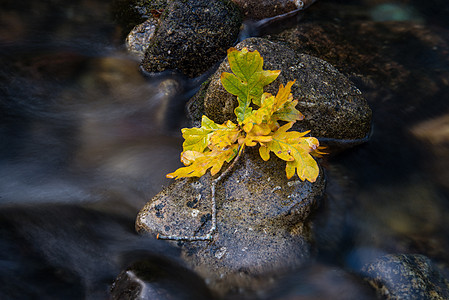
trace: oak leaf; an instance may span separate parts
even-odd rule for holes
[[[305,117],[296,109],[297,100],[293,100],[291,89],[295,81],[288,82],[285,86],[281,84],[276,95],[262,92],[264,87],[276,79],[280,71],[271,71],[263,70],[263,60],[258,51],[250,52],[245,48],[240,51],[232,48],[228,51],[228,58],[233,74],[224,72],[221,77],[222,83],[226,90],[237,97],[239,105],[235,110],[238,124],[229,121],[220,125],[203,115],[200,128],[182,129],[184,140],[181,160],[185,166],[166,176],[170,178],[201,177],[210,169],[212,175],[217,174],[225,162],[231,162],[236,156],[241,154],[245,147],[260,145],[259,152],[263,160],[268,160],[271,152],[286,162],[286,174],[288,179],[297,174],[300,179],[314,182],[319,174],[319,168],[312,155],[318,157],[325,154],[317,139],[306,135],[310,132],[289,131],[295,122]],[[282,127],[279,122],[288,122]]]
[[[177,179],[185,177],[200,177],[204,175],[207,171],[207,170],[211,169],[211,174],[212,176],[218,173],[221,169],[225,161],[226,162],[230,162],[237,155],[238,149],[238,144],[232,144],[229,148],[221,149],[214,149],[205,153],[190,150],[182,152],[181,157],[181,161],[188,166],[179,168],[175,171],[166,175],[167,178],[173,178]]]
[[[224,71],[221,75],[221,81],[225,89],[231,94],[236,96],[239,104],[237,108],[234,111],[237,117],[238,124],[241,124],[245,118],[247,118],[252,111],[250,104],[253,103],[259,106],[264,87],[275,80],[281,72],[279,71],[275,71],[263,70],[263,59],[258,51],[249,52],[247,48],[244,48],[240,51],[234,48],[230,48],[227,53],[230,66],[233,74]]]
[[[272,136],[272,140],[267,143],[263,143],[259,149],[259,153],[262,159],[266,161],[270,158],[270,151],[275,153],[280,159],[287,161],[286,168],[286,173],[288,180],[296,173],[301,180],[307,180],[314,183],[318,176],[319,170],[317,163],[310,154],[315,149],[318,147],[319,143],[316,138],[304,136],[309,132],[286,131],[291,128],[294,122],[290,122],[279,128]]]

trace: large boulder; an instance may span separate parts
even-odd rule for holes
[[[148,47],[142,63],[143,69],[151,73],[169,70],[178,70],[190,78],[201,75],[226,55],[226,50],[234,44],[239,33],[241,22],[241,15],[236,5],[228,0],[218,0],[214,1],[204,0],[174,0],[169,3],[160,19],[161,24],[158,28]]]
[[[293,129],[302,131],[311,130],[311,135],[320,138],[345,141],[360,141],[367,137],[370,131],[371,111],[366,101],[357,87],[330,64],[322,60],[312,56],[298,53],[286,46],[261,38],[249,38],[238,44],[235,48],[240,49],[246,47],[251,51],[258,50],[264,59],[264,70],[281,70],[279,77],[271,84],[266,87],[266,91],[276,95],[280,83],[285,85],[288,81],[297,80],[292,88],[293,98],[300,100],[296,108],[305,115],[305,119],[295,124]],[[229,120],[235,120],[234,109],[237,105],[236,97],[228,93],[223,87],[220,80],[221,72],[230,72],[230,67],[226,58],[211,78],[208,83],[204,85],[196,97],[189,103],[188,108],[193,119],[198,120],[203,113],[219,124]]]
[[[317,206],[324,191],[324,178],[322,171],[315,183],[304,182],[297,179],[287,180],[284,172],[285,162],[273,157],[267,162],[262,161],[256,149],[248,149],[231,172],[217,187],[216,195],[217,203],[217,230],[212,242],[186,242],[177,244],[182,248],[182,256],[188,265],[208,282],[213,291],[219,294],[225,294],[235,290],[254,291],[265,288],[272,278],[301,265],[311,258],[311,234],[309,226],[309,217]],[[136,230],[141,233],[185,236],[206,234],[211,226],[211,177],[207,174],[199,179],[183,179],[175,182],[154,197],[139,213],[136,223]]]

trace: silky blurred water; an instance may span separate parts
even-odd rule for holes
[[[182,142],[179,129],[188,125],[183,106],[201,82],[173,76],[146,77],[139,71],[139,60],[125,52],[123,33],[111,16],[111,1],[3,1],[0,5],[0,284],[0,299],[108,299],[110,285],[122,269],[140,257],[162,255],[176,261],[179,252],[163,243],[140,237],[133,231],[136,213],[154,195],[171,182],[164,175],[180,166],[179,158]],[[449,205],[447,201],[449,182],[446,160],[449,156],[448,93],[442,93],[435,101],[416,110],[403,99],[391,99],[385,102],[370,103],[373,109],[373,135],[370,142],[326,161],[325,167],[329,179],[328,192],[329,205],[345,219],[337,242],[329,233],[333,222],[318,222],[319,261],[355,271],[374,256],[389,252],[422,252],[443,263],[447,263]],[[447,24],[436,11],[415,1],[361,1],[359,5],[374,21],[397,20],[412,20],[447,29]],[[448,71],[448,65],[439,65],[440,69]],[[293,22],[302,22],[298,16]],[[292,274],[293,279],[303,275]]]

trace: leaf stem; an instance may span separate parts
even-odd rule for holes
[[[212,214],[212,224],[210,229],[208,233],[202,236],[180,236],[172,235],[168,236],[157,234],[156,239],[166,240],[187,241],[203,241],[212,240],[217,227],[217,217],[216,200],[215,196],[216,194],[215,190],[216,184],[222,180],[230,171],[235,166],[241,155],[243,151],[244,145],[241,145],[242,149],[238,149],[238,155],[234,159],[230,165],[216,178],[212,180],[211,185],[211,198],[212,206],[211,210]]]

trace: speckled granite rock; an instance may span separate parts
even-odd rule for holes
[[[157,19],[151,18],[140,24],[135,26],[132,31],[128,35],[126,41],[126,46],[128,51],[136,56],[142,60],[148,47],[149,43],[155,32],[158,24]]]
[[[280,83],[285,85],[288,81],[297,80],[292,88],[293,97],[299,100],[297,107],[305,116],[305,120],[295,123],[293,130],[311,130],[311,135],[320,138],[325,138],[337,140],[363,140],[370,132],[371,111],[366,101],[357,88],[331,65],[324,61],[308,55],[298,54],[293,50],[283,45],[260,38],[249,38],[238,44],[235,48],[240,49],[247,47],[250,51],[258,50],[264,59],[264,70],[281,70],[281,74],[273,83],[266,87],[266,91],[276,95]],[[203,113],[218,123],[222,123],[229,119],[235,121],[234,109],[237,105],[237,100],[235,96],[229,94],[222,86],[220,76],[222,72],[230,72],[229,64],[226,59],[210,79],[209,83],[204,85],[195,98],[189,103],[188,108],[193,119],[198,120]]]
[[[401,254],[386,255],[379,258],[374,262],[364,267],[363,274],[371,285],[377,289],[379,296],[383,299],[449,299],[449,281],[443,275],[436,265],[427,257],[423,255]]]
[[[189,77],[195,77],[205,72],[226,55],[226,50],[234,44],[239,33],[241,22],[240,13],[236,5],[228,0],[218,0],[214,1],[204,0],[174,0],[169,3],[160,19],[161,24],[151,41],[142,64],[143,69],[149,72],[159,72],[167,70],[178,70]]]
[[[305,182],[293,179],[289,181],[285,176],[285,162],[273,157],[267,162],[263,162],[258,156],[257,149],[248,149],[232,171],[217,188],[217,230],[213,242],[188,242],[180,244],[185,262],[206,280],[214,291],[220,294],[225,294],[234,290],[253,291],[265,288],[272,278],[286,271],[299,266],[308,260],[311,254],[311,235],[308,219],[316,207],[324,191],[324,178],[322,172],[315,183]],[[140,211],[136,223],[137,230],[141,233],[172,235],[201,235],[207,233],[211,225],[211,217],[210,188],[211,178],[208,174],[198,179],[183,179],[175,182],[157,195]]]

